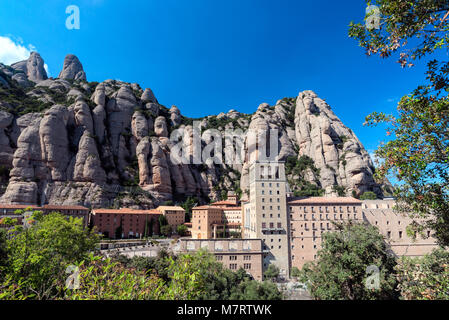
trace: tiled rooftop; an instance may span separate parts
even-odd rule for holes
[[[359,200],[352,197],[308,197],[308,198],[293,200],[289,201],[288,204],[315,204],[319,205],[320,204],[354,204],[358,205],[363,203]]]
[[[156,214],[160,215],[161,213],[160,211],[155,209],[149,210],[141,210],[133,209],[122,208],[118,209],[96,209],[92,210],[93,214]]]

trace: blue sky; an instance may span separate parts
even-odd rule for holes
[[[393,59],[383,60],[376,57],[368,58],[354,40],[347,37],[348,24],[351,20],[362,21],[365,13],[365,3],[361,0],[332,1],[266,0],[152,0],[148,1],[98,0],[65,1],[61,0],[20,1],[0,0],[0,37],[8,37],[24,47],[32,46],[40,52],[49,68],[50,74],[55,77],[59,74],[65,55],[71,53],[76,54],[83,64],[89,81],[102,81],[110,78],[139,83],[144,88],[151,87],[160,102],[166,106],[177,105],[185,116],[198,117],[235,109],[247,113],[254,112],[260,103],[274,104],[279,98],[296,96],[302,90],[313,90],[329,103],[341,120],[354,131],[368,150],[373,150],[385,137],[384,130],[363,127],[364,117],[374,110],[390,112],[395,110],[397,100],[424,81],[424,62],[419,62],[413,69],[403,69]],[[73,4],[80,7],[80,30],[66,30],[66,7]]]

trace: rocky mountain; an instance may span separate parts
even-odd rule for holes
[[[177,164],[172,162],[170,155],[173,149],[173,142],[169,138],[174,129],[184,129],[183,145],[188,151],[193,149],[193,119],[184,117],[176,106],[168,108],[159,103],[151,89],[142,90],[138,84],[106,79],[103,83],[88,82],[83,66],[75,55],[67,55],[58,78],[47,78],[43,61],[39,54],[33,52],[28,60],[8,66],[0,64],[0,202],[35,204],[78,204],[90,207],[110,207],[125,206],[151,208],[166,200],[185,201],[187,197],[196,197],[202,202],[221,198],[225,191],[232,190],[245,195],[248,188],[248,159],[249,141],[244,145],[245,161],[241,164]],[[327,103],[311,91],[303,91],[295,98],[284,98],[272,106],[261,104],[253,115],[243,114],[235,110],[199,119],[203,130],[213,128],[221,130],[232,129],[278,130],[279,152],[277,159],[285,161],[290,186],[296,195],[359,195],[367,191],[373,191],[381,198],[386,187],[375,182],[373,177],[374,167],[369,155],[353,132],[340,121]],[[203,136],[203,145],[213,138]]]

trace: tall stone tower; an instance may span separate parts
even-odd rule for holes
[[[264,244],[264,270],[266,270],[271,263],[279,268],[281,277],[289,277],[290,269],[289,219],[287,212],[287,198],[286,194],[288,186],[285,175],[284,162],[262,161],[256,161],[251,164],[249,172],[249,201],[243,204],[243,237],[249,239],[262,239]]]

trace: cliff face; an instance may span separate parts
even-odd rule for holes
[[[9,66],[0,65],[0,202],[35,204],[77,204],[94,207],[127,206],[150,208],[165,200],[183,201],[188,196],[197,197],[203,201],[220,198],[223,190],[245,191],[248,187],[248,140],[245,146],[246,155],[244,164],[177,164],[172,162],[170,155],[174,144],[169,138],[173,129],[184,128],[183,147],[191,152],[193,139],[192,120],[182,116],[178,108],[174,106],[169,109],[159,103],[151,89],[142,90],[138,84],[107,80],[102,83],[88,83],[81,62],[73,55],[66,56],[63,69],[57,79],[47,79],[42,60],[38,54],[33,53],[28,60]],[[304,193],[311,191],[321,194],[360,194],[366,191],[374,191],[381,197],[381,188],[373,179],[373,165],[368,154],[352,131],[343,125],[327,104],[311,91],[304,91],[295,99],[281,99],[274,107],[263,103],[253,115],[242,114],[234,110],[215,116],[210,116],[200,119],[202,128],[256,130],[278,129],[279,153],[277,159],[287,161],[289,182],[293,190]],[[210,141],[211,137],[203,137],[203,145]]]

